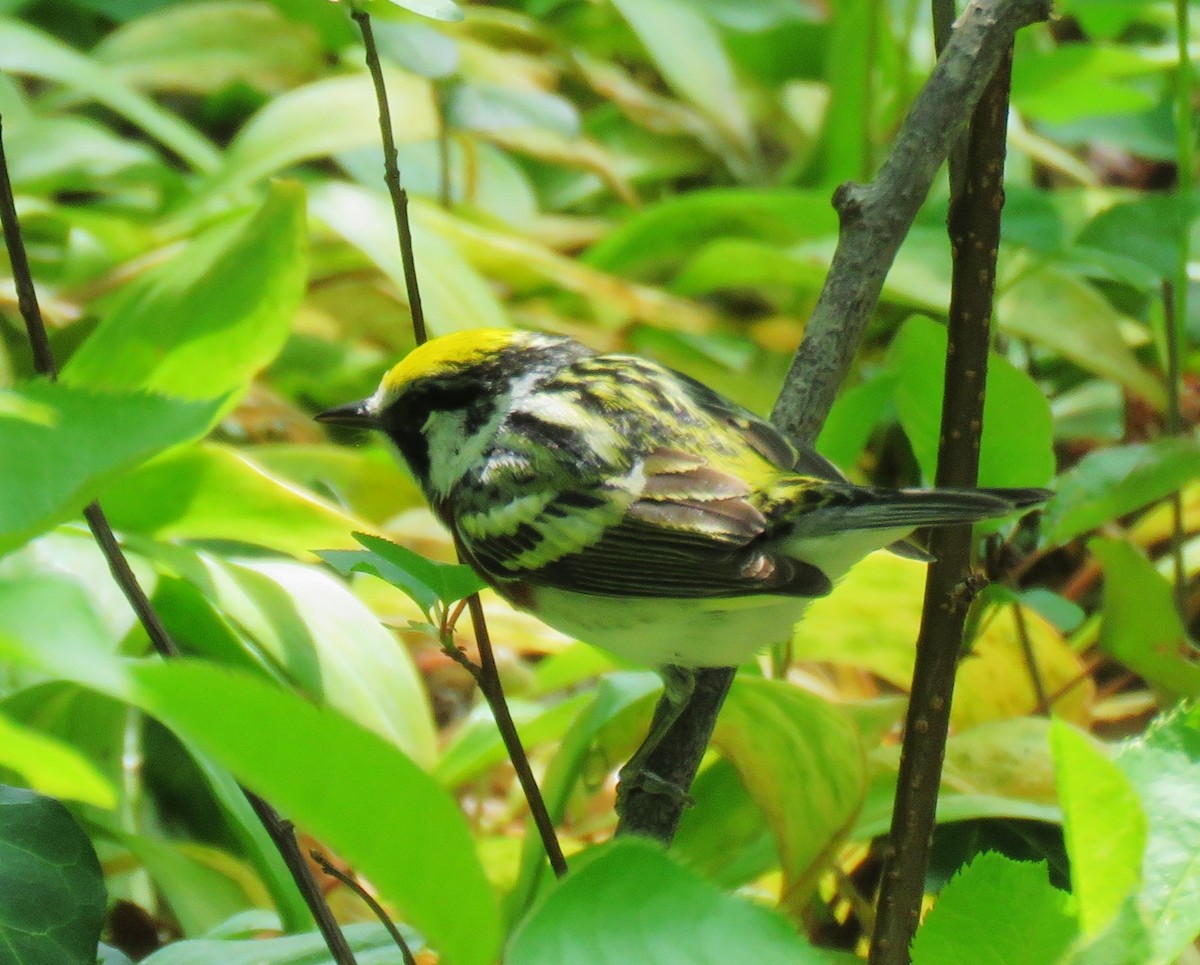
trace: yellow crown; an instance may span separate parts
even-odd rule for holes
[[[383,378],[381,386],[385,393],[392,394],[414,380],[428,377],[457,368],[465,367],[491,356],[514,341],[522,333],[509,329],[477,329],[454,333],[436,338],[417,347],[391,369]]]

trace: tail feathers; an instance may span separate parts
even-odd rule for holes
[[[1053,493],[1042,489],[953,489],[899,490],[834,485],[827,490],[829,498],[818,508],[811,509],[793,523],[796,535],[818,535],[851,530],[910,530],[920,527],[965,524],[1008,515],[1016,511],[1033,507],[1048,500]]]

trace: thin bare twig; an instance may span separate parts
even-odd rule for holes
[[[3,142],[2,123],[0,118],[0,219],[18,294],[18,303],[33,351],[36,372],[57,381],[58,368],[40,309],[19,223]],[[355,965],[355,959],[337,923],[299,850],[291,823],[281,818],[267,802],[243,787],[243,792],[278,850],[311,912],[335,961],[340,965]],[[155,651],[163,658],[170,659],[180,656],[178,647],[170,636],[129,564],[99,503],[94,501],[84,509],[84,516],[117,584],[135,612]]]
[[[929,547],[936,561],[929,567],[922,619],[897,780],[897,792],[883,870],[877,918],[869,959],[872,965],[907,965],[923,898],[955,680],[967,611],[965,587],[971,585],[972,541],[970,526],[935,529]],[[949,227],[954,259],[944,394],[936,485],[940,487],[972,487],[977,478],[1003,188],[1011,62],[1011,39],[975,110],[968,139],[960,190],[951,200]]]
[[[353,4],[349,13],[359,27],[365,46],[365,58],[375,91],[377,101],[385,170],[385,183],[391,197],[414,333],[418,345],[427,340],[426,326],[416,273],[415,254],[408,211],[408,195],[401,182],[398,164],[398,158],[385,82],[369,14]]]
[[[393,941],[400,950],[406,965],[418,965],[405,939],[387,913],[374,897],[355,879],[338,868],[320,851],[313,849],[309,852],[313,860],[318,863],[326,874],[336,879],[349,888],[367,905],[385,927]]]
[[[553,824],[507,705],[495,663],[482,606],[476,593],[467,600],[482,664],[472,672],[492,712],[542,840],[545,851],[556,876],[566,875],[567,867]],[[401,185],[385,83],[369,16],[364,10],[352,5],[351,15],[359,27],[364,42],[366,62],[373,81],[380,113],[380,125],[385,163],[384,176],[393,205],[417,345],[425,342],[427,338],[419,291],[411,229],[409,224],[407,194]],[[469,662],[464,655],[451,652],[451,656],[466,666]]]
[[[1050,705],[1036,657],[1023,606],[1018,600],[1011,604],[1019,641],[1034,693],[1037,714],[1044,715],[1049,713]]]

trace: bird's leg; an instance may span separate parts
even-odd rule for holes
[[[663,695],[656,707],[647,736],[641,745],[619,772],[617,811],[621,811],[625,797],[633,787],[637,787],[648,792],[688,799],[687,790],[647,770],[645,765],[664,737],[679,718],[697,686],[695,669],[666,664],[659,671],[664,683]]]

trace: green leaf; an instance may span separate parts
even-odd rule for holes
[[[1056,765],[1056,779],[1064,821],[1064,834],[1071,870],[1072,891],[1077,900],[1080,931],[1086,938],[1096,935],[1111,922],[1128,896],[1140,885],[1148,834],[1147,817],[1129,780],[1119,767],[1084,734],[1057,720],[1051,724],[1051,743]]]
[[[937,824],[981,818],[1004,818],[1058,824],[1062,822],[1048,737],[1049,720],[1039,717],[1014,717],[982,723],[951,735],[948,741],[937,809]],[[888,833],[895,798],[900,749],[896,744],[884,744],[870,752],[871,787],[861,816],[852,836],[856,841],[867,840]]]
[[[86,757],[73,747],[55,738],[24,726],[0,713],[0,765],[21,775],[32,789],[49,796],[87,803],[99,808],[112,809],[117,805],[116,791],[111,782]]]
[[[249,883],[255,899],[261,895],[261,886],[246,866],[236,859],[214,848],[190,843],[156,839],[147,835],[130,834],[108,822],[103,833],[128,851],[152,877],[156,888],[162,892],[185,935],[204,934],[251,903],[252,897],[241,884]]]
[[[381,55],[412,73],[431,79],[441,79],[453,76],[460,67],[460,54],[457,41],[441,31],[419,21],[403,20],[391,22],[380,20],[373,24],[374,36]],[[399,169],[403,171],[406,190],[412,190],[408,167],[401,161]],[[380,153],[375,173],[382,170],[382,157]]]
[[[1049,884],[1045,863],[1015,861],[994,851],[978,854],[945,885],[917,933],[911,949],[913,965],[961,965],[964,961],[992,965],[1057,965],[1074,940],[1077,930],[1069,895]]]
[[[825,965],[837,959],[808,945],[775,913],[728,894],[676,864],[657,845],[645,840],[623,839],[603,845],[575,858],[572,872],[518,928],[505,959],[511,965],[562,965],[569,962],[627,962],[642,965],[688,965],[728,961],[730,952],[736,949],[737,960],[767,965]]]
[[[637,35],[666,81],[674,90],[712,120],[741,155],[748,155],[753,149],[753,133],[749,116],[739,93],[731,64],[715,27],[694,5],[682,0],[613,0],[614,5]]]
[[[476,83],[456,84],[448,100],[448,122],[458,129],[484,132],[509,129],[542,128],[568,138],[578,138],[581,132],[581,118],[573,103],[562,96],[540,91],[531,91],[495,84]]]
[[[436,562],[383,538],[355,532],[355,538],[367,551],[323,551],[319,555],[346,576],[353,572],[368,572],[402,590],[428,614],[437,601],[447,605],[482,590],[487,586],[468,566]]]
[[[230,769],[238,778],[355,866],[453,965],[482,965],[494,961],[500,938],[499,907],[477,858],[467,823],[455,800],[392,743],[329,708],[315,706],[310,699],[254,678],[190,659],[155,664],[126,661],[88,651],[59,633],[34,645],[0,633],[0,655],[132,703],[157,717],[184,741]]]
[[[1089,541],[1088,548],[1102,563],[1105,577],[1100,641],[1104,649],[1164,693],[1177,697],[1200,695],[1200,670],[1192,656],[1193,652],[1175,604],[1170,584],[1131,543],[1108,538],[1097,538]]]
[[[1165,404],[1165,391],[1159,380],[1140,364],[1122,336],[1122,325],[1128,321],[1092,286],[1055,266],[1042,266],[1025,272],[999,296],[996,307],[997,322],[1004,332],[1056,352],[1085,370],[1115,381],[1161,409]]]
[[[979,477],[980,486],[1041,486],[1054,476],[1053,424],[1047,399],[1039,386],[1000,355],[989,354],[983,433],[980,446]],[[944,386],[944,366],[947,342],[946,330],[927,318],[915,316],[906,321],[889,349],[889,367],[896,379],[895,401],[901,422],[926,479],[935,479]]]
[[[828,859],[852,826],[865,796],[867,778],[864,755],[858,732],[849,719],[827,702],[783,682],[743,677],[736,680],[723,706],[713,738],[715,745],[737,770],[748,792],[765,814],[775,836],[784,874],[780,906],[796,918],[803,916],[821,875],[827,870]]]
[[[461,7],[452,0],[380,0],[387,3],[431,19],[449,22],[457,22],[463,19],[464,13]]]
[[[74,92],[108,107],[137,126],[199,171],[210,171],[217,167],[220,157],[216,148],[193,128],[122,82],[116,74],[50,36],[15,20],[0,18],[0,69],[11,74],[26,74],[44,80],[63,84]]]
[[[170,562],[218,608],[251,651],[255,663],[276,680],[288,680],[314,699],[325,703],[388,740],[425,767],[436,759],[436,739],[425,689],[407,651],[343,582],[317,566],[275,560],[234,562],[201,553],[189,558],[178,552]],[[204,641],[186,626],[181,638],[194,645]],[[228,659],[220,650],[204,654]]]
[[[135,533],[161,540],[227,540],[258,545],[302,558],[310,558],[313,547],[353,545],[348,532],[363,523],[322,500],[269,474],[239,450],[217,444],[204,444],[168,454],[123,476],[121,484],[106,495],[104,507],[115,528],[127,533]]]
[[[5,949],[3,959],[16,965],[62,965],[69,962],[88,962],[95,959],[107,899],[100,866],[90,841],[61,803],[23,789],[0,786],[0,945]]]
[[[277,182],[271,186],[266,202],[249,216],[218,227],[191,241],[179,255],[127,286],[95,331],[74,354],[63,371],[64,381],[102,388],[147,388],[186,398],[215,398],[246,387],[252,376],[272,360],[285,342],[305,287],[307,231],[302,188],[293,183]]]
[[[419,215],[418,205],[412,206],[415,259],[423,306],[434,335],[482,327],[509,327],[504,308],[488,283],[462,255],[457,244],[435,228],[431,230]],[[393,283],[399,292],[407,291],[391,205],[384,194],[345,184],[329,182],[312,189],[310,200],[313,214],[369,258]]]
[[[378,107],[370,76],[364,72],[320,79],[273,98],[241,128],[226,152],[224,167],[207,187],[207,195],[231,194],[295,164],[379,142]],[[384,75],[396,138],[403,141],[422,141],[437,136],[438,122],[429,80],[384,65]]]
[[[1149,828],[1139,905],[1146,921],[1152,922],[1153,965],[1166,965],[1177,960],[1200,932],[1200,817],[1193,803],[1200,798],[1200,712],[1194,704],[1179,707],[1156,720],[1143,736],[1123,745],[1115,761],[1137,793],[1149,821]]]
[[[836,399],[821,429],[816,445],[819,452],[844,470],[852,468],[866,447],[875,428],[883,421],[895,392],[896,376],[889,372],[883,372],[858,385],[841,392]]]
[[[458,726],[434,768],[434,776],[447,788],[459,788],[478,778],[491,769],[508,761],[508,754],[490,709],[484,702],[476,705],[468,716]],[[541,703],[509,698],[508,702],[522,745],[527,751],[546,744],[559,745],[566,731],[592,699],[589,693],[579,693],[548,707]]]
[[[1058,479],[1056,496],[1047,507],[1043,525],[1047,540],[1052,543],[1063,543],[1113,520],[1142,508],[1177,491],[1200,476],[1200,443],[1190,438],[1168,438],[1153,442],[1101,449],[1090,453]]]
[[[777,245],[787,245],[814,238],[837,236],[837,217],[826,192],[812,191],[721,188],[697,191],[667,198],[636,213],[590,248],[584,257],[589,265],[612,273],[649,280],[663,280],[705,244],[719,238],[742,238]]]
[[[542,794],[552,821],[557,823],[563,819],[570,799],[578,783],[601,769],[608,771],[618,758],[605,739],[611,735],[611,731],[628,717],[630,711],[645,710],[639,720],[648,721],[655,689],[662,685],[655,674],[648,672],[607,673],[595,689],[592,700],[579,714],[562,739],[558,751],[552,759],[541,782]],[[508,918],[513,921],[523,918],[544,885],[548,864],[531,818],[527,821],[517,882],[510,893],[507,903]]]
[[[738,888],[779,867],[780,863],[776,842],[761,810],[746,790],[735,768],[728,760],[720,759],[703,768],[688,791],[695,803],[683,813],[677,833],[671,844],[671,854],[689,869],[728,889]]]
[[[1087,224],[1076,239],[1077,244],[1137,260],[1152,269],[1152,274],[1160,278],[1171,278],[1177,267],[1179,252],[1189,214],[1188,207],[1176,193],[1166,194],[1148,194],[1133,202],[1113,205],[1103,211]]]
[[[832,22],[826,47],[824,78],[830,87],[830,97],[824,112],[824,123],[818,148],[820,160],[818,175],[822,184],[830,188],[847,180],[866,180],[872,175],[870,136],[874,97],[873,87],[880,84],[874,75],[879,66],[879,50],[862,39],[881,29],[882,23],[878,7],[867,0],[842,0],[831,11]]]
[[[222,965],[332,965],[327,946],[319,932],[272,938],[254,938],[238,940],[201,939],[171,943],[143,960],[141,965],[213,965],[218,962]],[[362,965],[389,965],[401,963],[400,953],[383,925],[372,923],[355,923],[341,926],[350,947]],[[402,923],[399,928],[411,950],[421,952],[423,945],[419,937]]]
[[[221,403],[193,403],[141,393],[102,393],[61,383],[34,382],[14,390],[0,390],[0,553],[72,516],[98,495],[111,477],[165,448],[203,434]],[[18,412],[23,407],[35,406],[40,417],[31,420]]]
[[[202,94],[214,93],[239,81],[270,92],[284,91],[307,80],[322,69],[322,53],[311,30],[289,20],[270,5],[254,2],[207,1],[173,6],[133,20],[109,34],[90,54],[97,62],[107,65],[114,76],[135,87]]]
[[[131,667],[142,706],[185,738],[230,768],[240,779],[354,865],[454,965],[481,965],[493,961],[499,938],[498,906],[475,853],[469,829],[456,801],[391,744],[340,715],[271,685],[206,664],[179,662]]]

